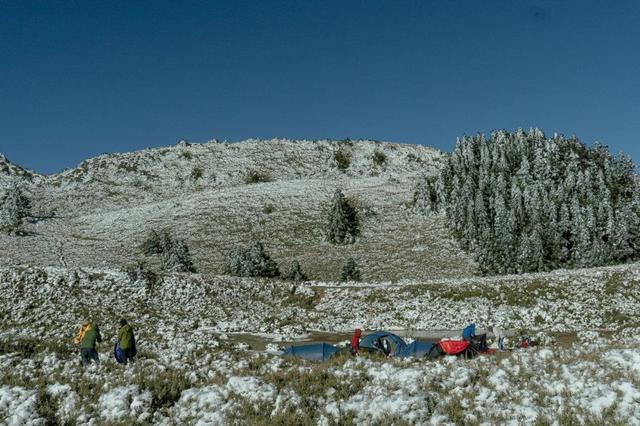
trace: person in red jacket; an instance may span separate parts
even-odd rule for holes
[[[357,355],[359,351],[359,344],[362,333],[361,329],[357,328],[355,330],[350,342],[351,350],[352,354]]]

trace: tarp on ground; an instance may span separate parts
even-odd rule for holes
[[[441,340],[438,344],[446,354],[453,355],[462,353],[468,349],[470,345],[470,342],[466,340]]]
[[[313,344],[297,345],[291,346],[284,351],[283,356],[294,356],[309,360],[321,361],[325,361],[340,351],[337,347],[327,343],[311,343]]]

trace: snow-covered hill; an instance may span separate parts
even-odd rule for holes
[[[475,273],[476,267],[471,258],[460,251],[444,225],[444,217],[419,215],[411,209],[413,191],[419,176],[436,174],[442,166],[445,154],[427,147],[368,141],[326,141],[250,140],[239,143],[178,144],[174,147],[100,156],[83,162],[77,168],[54,175],[23,178],[21,184],[32,199],[36,216],[47,217],[29,226],[30,235],[22,238],[0,236],[0,261],[2,265],[33,264],[42,266],[111,267],[123,268],[141,259],[154,264],[154,259],[144,258],[138,247],[151,230],[169,229],[176,237],[187,240],[198,272],[218,274],[223,273],[226,256],[234,248],[260,239],[284,272],[294,260],[298,260],[311,279],[336,280],[346,258],[352,256],[358,260],[365,280],[393,280],[467,276]],[[354,245],[335,246],[326,242],[323,234],[330,198],[339,187],[357,207],[362,225],[362,235]]]

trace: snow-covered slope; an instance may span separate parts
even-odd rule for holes
[[[418,215],[411,208],[414,187],[420,175],[438,173],[445,157],[443,153],[423,146],[363,141],[326,141],[250,140],[238,143],[179,144],[173,147],[101,156],[83,162],[77,168],[21,183],[32,198],[36,215],[48,218],[29,225],[30,235],[23,238],[0,236],[0,261],[2,265],[31,264],[44,266],[109,267],[123,268],[142,259],[154,265],[155,259],[144,258],[138,247],[150,230],[168,229],[177,237],[188,241],[198,272],[222,274],[227,255],[235,247],[260,239],[284,272],[294,260],[298,260],[311,279],[337,280],[346,258],[352,256],[358,260],[365,280],[390,280],[469,276],[475,274],[476,266],[470,257],[460,251],[444,225],[444,217]],[[332,195],[340,187],[357,207],[362,225],[362,235],[355,244],[342,247],[326,243],[323,233],[327,211]]]

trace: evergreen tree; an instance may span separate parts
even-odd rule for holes
[[[196,272],[192,262],[188,246],[183,240],[172,240],[167,248],[163,253],[163,265],[165,270],[173,272]]]
[[[148,236],[141,245],[141,249],[144,254],[149,256],[153,255],[160,254],[167,252],[171,246],[173,241],[171,235],[169,231],[165,229],[159,232],[155,230],[151,230]]]
[[[558,134],[548,139],[539,129],[531,129],[528,133],[519,129],[514,133],[499,130],[486,139],[484,135],[459,138],[440,176],[441,188],[438,198],[446,212],[449,227],[464,249],[472,251],[482,271],[489,273],[507,273],[515,271],[536,271],[565,266],[591,266],[638,259],[640,243],[640,190],[633,162],[625,156],[612,157],[605,146],[597,144],[590,149],[574,137],[568,139]],[[428,191],[423,188],[420,196],[427,200]]]
[[[359,233],[359,225],[356,210],[349,204],[341,190],[336,190],[333,197],[328,216],[328,220],[326,228],[326,235],[329,242],[336,244],[346,244],[353,243],[356,237]]]
[[[342,281],[361,281],[361,274],[357,264],[353,257],[349,257],[342,269],[341,276]]]
[[[10,233],[13,232],[19,232],[25,218],[29,217],[31,213],[31,205],[30,201],[23,193],[17,185],[13,185],[8,190],[2,202],[0,213],[0,228]]]
[[[195,268],[192,262],[188,246],[184,240],[174,239],[168,230],[163,230],[159,232],[155,230],[151,230],[148,236],[143,242],[140,247],[143,253],[148,256],[158,255],[162,255],[163,268],[168,271],[177,272],[195,272]]]
[[[302,270],[300,263],[296,260],[294,260],[288,273],[287,276],[288,279],[294,281],[304,281],[308,280],[306,275]]]
[[[422,176],[414,191],[414,195],[413,199],[414,203],[414,208],[418,213],[428,214],[433,212],[436,213],[440,210],[441,202],[441,198],[440,189],[441,185],[437,177],[432,177]]]

